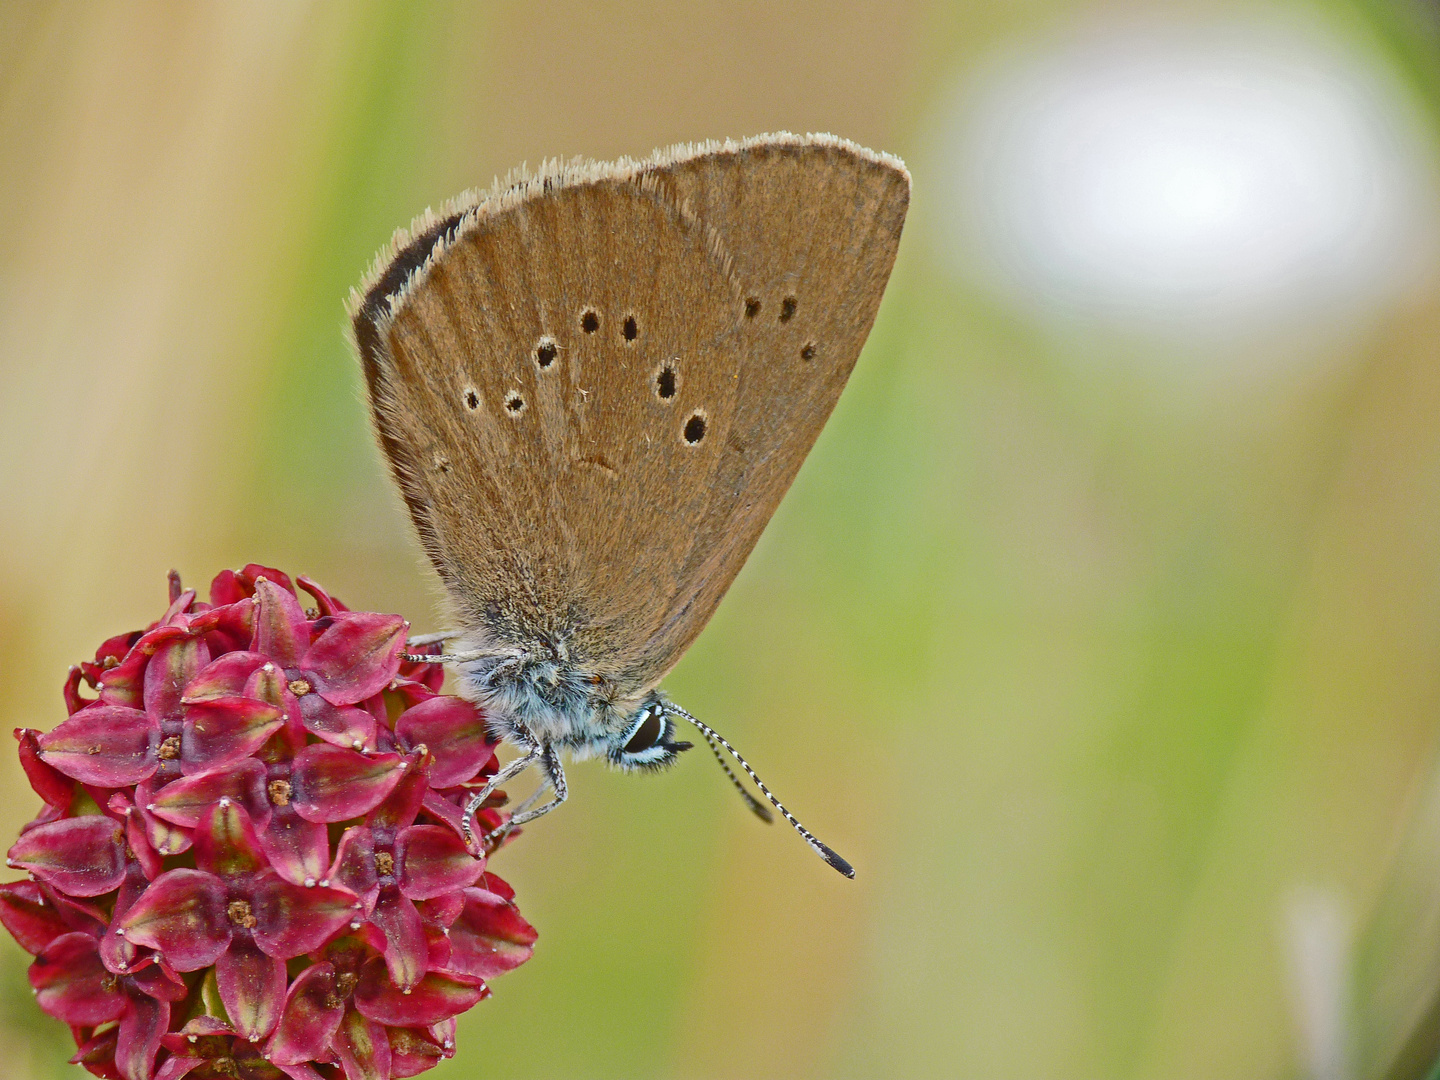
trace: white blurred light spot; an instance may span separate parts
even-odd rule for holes
[[[1335,890],[1311,886],[1294,890],[1284,904],[1284,932],[1292,1008],[1300,1040],[1300,1056],[1309,1080],[1349,1080],[1354,1075],[1350,1064],[1349,995],[1352,955],[1352,921],[1342,896]]]
[[[943,238],[947,252],[965,274],[1042,313],[1193,333],[1202,326],[1226,332],[1285,322],[1343,320],[1366,314],[1413,286],[1428,268],[1434,239],[1429,141],[1404,95],[1356,51],[1285,27],[1242,26],[1100,33],[1041,54],[1010,58],[951,99],[941,123]]]

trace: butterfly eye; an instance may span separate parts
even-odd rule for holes
[[[623,751],[626,755],[640,753],[653,747],[663,736],[665,725],[662,714],[658,709],[651,709],[624,747]]]

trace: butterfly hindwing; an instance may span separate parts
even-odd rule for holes
[[[446,219],[429,220],[377,271],[353,315],[377,430],[422,538],[467,628],[508,644],[563,641],[570,656],[634,692],[657,684],[705,624],[791,482],[839,396],[871,324],[893,260],[908,197],[908,178],[897,164],[834,139],[779,136],[667,154],[647,163],[560,169],[504,191],[460,204]]]

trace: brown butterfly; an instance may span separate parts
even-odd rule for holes
[[[468,193],[399,233],[351,302],[350,310],[377,434],[419,533],[455,608],[458,629],[410,643],[452,640],[461,693],[487,710],[494,732],[522,750],[466,808],[465,829],[489,789],[538,764],[555,798],[544,806],[518,808],[506,828],[545,814],[567,797],[560,753],[601,757],[626,770],[662,768],[691,744],[675,741],[675,717],[694,723],[716,755],[724,745],[781,813],[832,866],[851,877],[854,870],[791,817],[725,739],[662,696],[657,687],[706,624],[785,493],[838,399],[872,324],[895,257],[909,198],[909,175],[900,161],[831,136],[778,134],[674,148],[644,161],[556,164],[482,194]],[[741,788],[752,808],[769,820],[768,810]]]

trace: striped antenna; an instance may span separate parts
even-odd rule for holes
[[[765,797],[827,864],[848,878],[854,879],[855,871],[849,863],[805,828],[772,793],[740,753],[720,734],[681,708],[667,701],[662,704],[666,712],[683,718],[693,725],[706,739],[714,750],[716,742],[731,755]],[[738,780],[727,766],[726,771],[739,787]]]
[[[769,825],[774,819],[768,806],[756,799],[753,794],[744,787],[723,756],[719,745],[707,731],[700,731],[720,766],[737,790],[749,809],[758,817]]]

